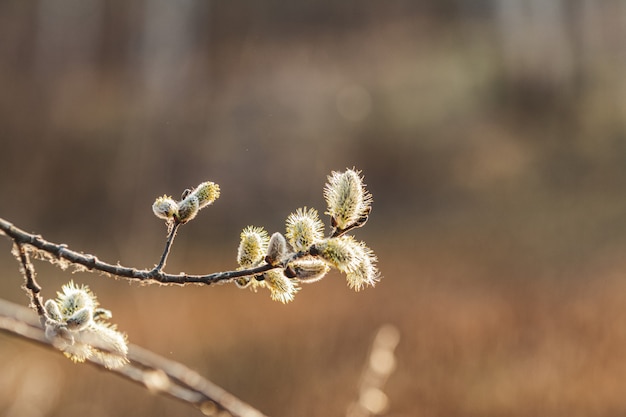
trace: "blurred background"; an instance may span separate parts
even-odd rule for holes
[[[90,286],[132,342],[184,363],[270,416],[342,416],[358,395],[359,380],[376,330],[385,323],[398,328],[397,367],[385,387],[388,416],[605,416],[626,414],[626,78],[626,3],[618,1],[564,0],[238,1],[3,0],[0,9],[0,216],[49,240],[128,266],[151,267],[158,261],[166,237],[163,222],[152,215],[150,205],[160,194],[177,195],[207,179],[221,184],[222,198],[179,232],[167,268],[169,272],[205,273],[233,269],[241,229],[249,224],[283,232],[285,218],[298,207],[326,208],[321,192],[328,173],[354,166],[362,170],[375,202],[369,223],[354,233],[377,253],[383,278],[376,287],[353,293],[339,273],[305,287],[288,306],[271,301],[266,290],[256,294],[230,285],[211,287],[146,287],[82,273],[72,275],[42,263],[36,263],[46,299],[70,279]],[[137,416],[194,415],[195,410],[88,366],[75,365],[58,354],[0,334],[0,414],[4,416]],[[0,239],[0,297],[27,304],[8,239]]]

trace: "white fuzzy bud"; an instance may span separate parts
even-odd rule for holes
[[[250,268],[258,265],[263,259],[266,253],[269,241],[268,233],[262,227],[247,226],[242,232],[240,236],[240,243],[238,248],[237,261],[242,268]]]
[[[272,300],[284,303],[292,301],[295,295],[299,290],[295,283],[283,274],[282,270],[274,269],[264,273],[264,286],[270,290]]]
[[[93,319],[93,311],[88,308],[82,308],[73,314],[64,321],[68,330],[75,331],[79,331],[83,330],[88,327],[92,323]]]
[[[366,286],[373,286],[380,280],[380,275],[376,266],[377,258],[371,249],[366,246],[364,242],[359,242],[353,249],[354,251],[355,261],[352,266],[348,271],[346,275],[348,284],[354,291],[359,291]]]
[[[377,259],[372,250],[366,246],[363,242],[357,242],[353,237],[344,235],[339,237],[326,239],[312,246],[310,251],[311,255],[318,257],[341,272],[346,274],[348,285],[352,288],[357,291],[361,290],[365,286],[373,286],[380,278],[376,265]]]
[[[44,307],[47,314],[49,318],[55,321],[59,321],[63,318],[60,311],[59,306],[55,300],[49,299],[44,303]]]
[[[165,220],[170,221],[174,220],[178,215],[178,205],[176,201],[170,197],[164,195],[156,199],[152,206],[153,213],[158,217]]]
[[[203,182],[194,189],[191,194],[198,198],[199,206],[199,210],[213,203],[220,195],[220,188],[218,184],[211,182]]]
[[[297,279],[301,282],[312,283],[320,280],[329,272],[330,268],[324,261],[316,259],[299,259],[289,263],[288,267],[293,273],[293,277]]]
[[[308,209],[306,207],[297,209],[295,213],[291,213],[288,217],[286,223],[286,237],[295,251],[306,251],[311,245],[320,240],[323,239],[324,227],[318,216],[318,211],[312,208]]]
[[[324,196],[326,200],[328,208],[327,214],[331,216],[333,226],[341,230],[345,230],[354,225],[364,223],[371,210],[372,196],[366,190],[360,172],[353,169],[347,169],[344,173],[332,172],[324,189]]]
[[[199,202],[197,196],[190,194],[178,203],[178,215],[175,217],[178,222],[179,223],[183,224],[195,218],[198,213],[199,209]]]
[[[72,281],[62,287],[62,292],[59,292],[56,300],[48,300],[43,304],[47,315],[45,326],[46,337],[52,340],[52,344],[63,352],[69,358],[75,362],[83,362],[88,359],[95,358],[109,368],[118,368],[128,362],[126,356],[128,348],[125,334],[116,331],[115,326],[104,321],[112,316],[110,311],[99,308],[95,295],[85,286],[76,286]]]
[[[342,272],[347,272],[354,266],[355,260],[355,255],[354,250],[356,242],[351,238],[347,236],[341,236],[341,237],[325,239],[313,245],[310,251],[311,255],[317,256],[330,265]]]

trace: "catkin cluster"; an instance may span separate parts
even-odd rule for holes
[[[347,232],[366,224],[371,211],[372,195],[366,190],[361,173],[354,168],[341,172],[331,172],[323,191],[332,228],[328,235],[316,209],[303,207],[287,216],[284,234],[277,232],[270,235],[263,227],[247,226],[241,233],[237,256],[238,269],[229,278],[242,288],[268,288],[272,299],[285,303],[292,301],[301,284],[315,282],[323,278],[333,268],[344,274],[350,287],[357,291],[376,284],[380,277],[376,264],[377,259],[373,252],[364,242],[357,240]],[[56,299],[49,299],[44,304],[45,333],[47,338],[71,360],[81,363],[89,359],[98,361],[111,370],[127,364],[128,343],[125,335],[117,330],[115,325],[108,322],[111,317],[111,311],[100,308],[95,295],[85,286],[78,286],[71,282],[64,286]],[[155,215],[167,222],[170,236],[160,264],[152,272],[160,275],[178,226],[193,220],[201,209],[213,203],[221,195],[218,184],[208,181],[202,183],[192,190],[185,190],[179,201],[165,195],[156,199],[151,208]]]
[[[158,217],[163,219],[170,223],[178,223],[183,224],[195,218],[199,211],[203,208],[213,203],[220,195],[220,190],[219,185],[212,182],[203,182],[192,190],[185,190],[180,201],[176,201],[172,197],[165,195],[156,199],[152,206],[153,213]]]
[[[346,275],[348,285],[357,291],[367,286],[372,286],[380,279],[376,265],[377,259],[372,250],[363,242],[358,241],[352,236],[346,234],[349,230],[362,226],[367,220],[371,209],[372,197],[366,189],[360,172],[353,169],[348,169],[344,172],[332,172],[324,189],[324,195],[327,205],[326,214],[330,215],[333,228],[329,238],[324,236],[324,225],[320,219],[317,210],[310,208],[299,208],[287,217],[285,234],[275,233],[271,236],[261,227],[248,226],[241,233],[237,259],[240,269],[247,269],[267,264],[276,267],[259,275],[241,277],[234,281],[241,288],[250,287],[255,290],[260,287],[269,288],[272,299],[285,303],[292,300],[299,289],[299,284],[318,281],[334,268]]]
[[[376,264],[377,258],[366,244],[347,234],[350,230],[363,226],[371,213],[372,195],[366,190],[361,172],[353,168],[340,172],[331,172],[323,192],[332,229],[327,237],[324,233],[324,225],[315,209],[306,207],[297,209],[286,218],[286,229],[284,235],[278,232],[271,235],[262,227],[248,226],[241,233],[237,255],[238,271],[261,268],[265,271],[235,278],[234,282],[241,288],[268,288],[272,299],[285,303],[291,301],[300,288],[300,284],[318,281],[333,268],[346,275],[348,285],[357,291],[367,286],[372,286],[380,279]],[[167,221],[169,226],[186,223],[195,218],[199,210],[214,202],[220,195],[220,187],[212,182],[204,182],[194,189],[185,191],[180,202],[166,196],[157,198],[152,207],[154,215]]]
[[[111,317],[110,311],[99,308],[95,295],[85,286],[76,286],[72,281],[62,287],[62,292],[57,292],[58,298],[47,300],[44,305],[46,313],[45,332],[48,339],[69,358],[76,362],[83,362],[88,359],[93,358],[99,361],[106,367],[110,369],[119,368],[128,362],[127,357],[128,348],[126,336],[117,330],[115,325],[107,322]]]

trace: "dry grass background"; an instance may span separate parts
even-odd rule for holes
[[[271,416],[341,416],[356,397],[359,377],[377,327],[388,322],[399,328],[398,367],[386,385],[390,416],[612,416],[626,413],[626,257],[626,146],[623,45],[626,10],[620,3],[552,2],[553,8],[534,2],[409,1],[385,2],[182,2],[175,6],[158,0],[139,3],[65,0],[58,3],[7,1],[0,3],[0,55],[0,215],[20,227],[110,261],[140,267],[156,263],[166,233],[149,211],[153,199],[213,179],[224,189],[217,203],[180,231],[167,270],[205,273],[233,268],[239,231],[249,223],[281,231],[287,214],[304,205],[323,210],[322,187],[328,172],[354,166],[363,170],[376,203],[369,224],[355,233],[376,251],[384,278],[377,287],[353,294],[338,273],[305,288],[286,306],[233,286],[173,288],[134,285],[81,273],[70,276],[47,265],[37,265],[46,298],[70,278],[90,285],[131,341],[183,362]],[[0,416],[192,415],[194,410],[87,366],[74,365],[60,355],[0,335]],[[0,244],[0,295],[12,301],[27,303],[8,241]]]

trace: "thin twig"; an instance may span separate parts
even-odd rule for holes
[[[276,265],[264,264],[254,268],[214,273],[205,275],[172,274],[164,273],[156,268],[141,270],[134,268],[111,264],[101,261],[95,255],[84,254],[68,249],[66,245],[53,243],[45,240],[39,235],[32,234],[18,228],[0,217],[0,230],[14,241],[18,245],[29,245],[58,259],[63,259],[73,264],[80,265],[90,270],[98,271],[131,280],[137,280],[148,283],[155,282],[166,284],[183,284],[192,283],[209,285],[239,277],[256,275],[282,266]],[[295,254],[294,258],[302,256],[302,254]]]
[[[194,406],[206,414],[211,415],[224,410],[235,417],[265,417],[262,413],[184,365],[180,363],[164,358],[150,351],[135,345],[130,345],[128,356],[130,363],[118,369],[108,369],[94,357],[89,359],[89,363],[105,371],[113,373],[148,388],[151,392],[172,397]],[[30,342],[34,342],[60,353],[46,337],[41,324],[33,311],[25,307],[0,299],[0,331],[22,338]]]
[[[18,257],[22,268],[25,281],[24,286],[30,296],[31,304],[35,309],[42,322],[45,322],[46,315],[42,299],[40,295],[41,289],[36,280],[36,274],[28,253],[28,252],[21,243],[17,243],[15,244]]]
[[[161,272],[165,266],[167,259],[168,255],[169,257],[170,250],[178,229],[182,223],[176,222],[171,225],[168,232],[168,236],[164,250],[164,251],[158,265],[154,268],[153,272]]]

